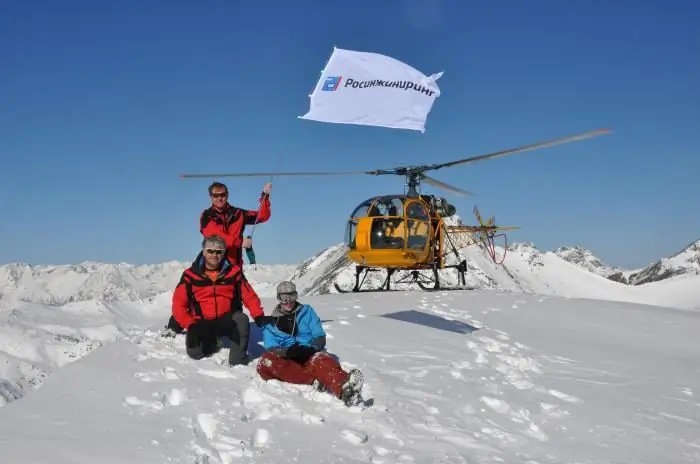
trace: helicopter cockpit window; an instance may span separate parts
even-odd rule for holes
[[[359,205],[353,212],[351,215],[351,218],[359,218],[363,217],[370,216],[369,211],[370,207],[372,204],[373,200],[367,200]]]
[[[408,204],[406,208],[406,217],[409,219],[415,219],[423,221],[427,221],[429,218],[428,211],[426,207],[422,202],[415,201]]]
[[[400,198],[379,198],[372,206],[370,215],[375,217],[372,222],[371,237],[371,242],[370,244],[373,249],[403,249],[405,240],[405,230],[400,225],[402,221],[403,205]]]
[[[350,219],[347,224],[345,234],[345,244],[352,250],[356,249],[357,219]]]
[[[428,245],[430,234],[430,224],[428,211],[425,205],[421,202],[417,201],[413,201],[406,205],[407,237],[407,249],[423,250]]]

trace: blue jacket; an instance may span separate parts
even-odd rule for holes
[[[296,335],[294,336],[284,332],[278,328],[273,324],[264,325],[261,330],[262,334],[262,339],[265,350],[269,350],[277,348],[286,348],[296,343],[305,346],[312,346],[318,349],[323,349],[325,346],[325,333],[322,327],[321,321],[313,307],[307,304],[301,304],[293,311],[296,328]],[[282,311],[277,306],[271,315],[274,317],[278,317],[282,315]]]

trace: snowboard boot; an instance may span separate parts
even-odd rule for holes
[[[344,402],[346,406],[350,406],[356,403],[360,398],[360,393],[362,389],[364,380],[362,372],[358,369],[350,369],[348,379],[342,387],[340,399]]]

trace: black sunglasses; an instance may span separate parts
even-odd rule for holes
[[[206,249],[205,252],[209,254],[211,254],[220,255],[224,253],[224,250],[218,249]]]
[[[212,193],[211,196],[213,198],[224,198],[228,196],[228,192],[224,192],[222,193]]]

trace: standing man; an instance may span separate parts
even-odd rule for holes
[[[228,204],[228,190],[226,184],[215,182],[210,185],[208,191],[213,205],[203,211],[200,217],[200,231],[203,236],[218,235],[225,239],[228,257],[239,266],[243,267],[243,256],[242,251],[245,226],[266,222],[271,218],[270,199],[271,183],[267,183],[264,187],[259,200],[260,206],[258,210],[247,210]]]

